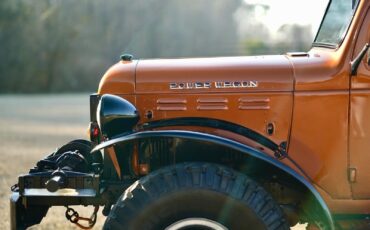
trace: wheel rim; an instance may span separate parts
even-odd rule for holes
[[[196,228],[200,229],[225,230],[229,230],[225,226],[215,221],[204,218],[188,218],[186,219],[180,220],[172,224],[165,229],[166,230],[172,230],[191,229],[196,229]]]

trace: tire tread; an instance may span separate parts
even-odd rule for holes
[[[194,162],[196,163],[183,163],[162,168],[137,181],[124,192],[112,209],[104,225],[104,229],[124,229],[125,224],[129,222],[131,218],[141,210],[144,205],[155,201],[160,197],[169,193],[178,191],[182,189],[200,188],[220,192],[240,201],[252,208],[255,213],[266,225],[268,230],[285,230],[289,228],[281,209],[264,189],[246,175],[237,172],[232,169],[217,164]]]

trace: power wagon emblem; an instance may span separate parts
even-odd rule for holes
[[[173,82],[169,83],[169,88],[172,90],[194,89],[207,89],[214,88],[218,89],[231,88],[257,88],[258,86],[258,81],[219,81],[217,82]]]

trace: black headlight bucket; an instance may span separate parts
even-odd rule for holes
[[[101,98],[96,111],[97,115],[97,121],[99,125],[102,134],[110,138],[124,132],[132,131],[133,127],[136,125],[139,120],[139,114],[135,106],[128,101],[118,96],[113,95],[109,94],[104,94]]]

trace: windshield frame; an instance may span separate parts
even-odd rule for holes
[[[317,31],[315,38],[313,42],[312,47],[319,47],[333,49],[338,49],[342,44],[348,33],[349,29],[351,26],[355,15],[358,9],[358,7],[360,3],[362,0],[358,0],[355,6],[354,7],[350,20],[347,27],[340,40],[337,44],[329,43],[316,42],[324,22],[328,13],[328,12],[333,0],[329,0],[328,4],[326,8],[325,13],[322,19],[318,30]]]

